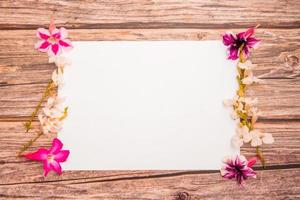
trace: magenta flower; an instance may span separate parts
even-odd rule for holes
[[[234,35],[230,33],[227,33],[222,36],[223,38],[223,44],[226,46],[228,46],[228,59],[235,60],[238,58],[239,58],[239,51],[241,46],[243,45],[243,47],[241,51],[244,55],[246,59],[247,58],[249,57],[249,49],[251,48],[255,48],[260,42],[260,40],[253,37],[252,36],[254,33],[254,28],[251,28],[247,30],[248,31],[237,33],[239,34]]]
[[[244,156],[240,156],[236,155],[238,156],[234,156],[231,158],[225,158],[223,162],[224,162],[224,166],[220,170],[222,177],[229,179],[235,179],[238,183],[238,184],[242,186],[245,180],[249,177],[257,178],[256,177],[256,172],[251,168],[255,163],[257,159],[256,157],[252,158],[248,162]]]
[[[67,51],[68,51],[73,48],[73,47],[70,40],[66,39],[68,37],[67,30],[63,27],[59,29],[56,28],[53,22],[52,21],[49,27],[49,30],[42,28],[38,28],[37,31],[37,36],[40,40],[35,44],[35,48],[42,52],[48,52],[49,56],[56,56],[61,54],[62,50]]]
[[[61,141],[59,139],[55,138],[52,142],[52,146],[49,150],[42,148],[41,148],[35,152],[23,155],[25,157],[28,159],[42,162],[43,164],[44,172],[44,176],[46,177],[49,171],[53,170],[54,171],[60,175],[62,173],[62,169],[60,163],[61,162],[65,162],[67,159],[69,155],[69,150],[62,150],[63,145]]]

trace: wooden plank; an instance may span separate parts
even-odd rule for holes
[[[0,1],[0,29],[31,29],[39,26],[48,24],[49,16],[54,12],[55,17],[58,24],[70,28],[146,28],[218,28],[247,27],[259,23],[264,27],[277,27],[292,28],[299,27],[300,20],[300,15],[299,11],[300,5],[300,1],[265,0],[263,3],[259,0],[246,1],[240,0],[217,1],[211,0],[205,0],[199,1],[187,0],[183,1],[179,0],[158,0],[154,1],[144,0],[133,0],[129,2],[120,0],[111,0],[93,1],[89,0],[81,1],[69,1],[57,0],[49,1],[22,0],[18,1]]]
[[[170,174],[155,176],[136,177],[134,176],[125,177],[116,175],[113,179],[102,177],[97,177],[98,172],[89,172],[89,175],[94,173],[96,177],[90,178],[83,176],[81,178],[52,181],[47,181],[47,177],[36,182],[31,182],[8,184],[0,184],[0,197],[9,199],[13,198],[28,199],[48,198],[65,199],[71,199],[75,198],[82,199],[92,198],[99,199],[143,199],[147,200],[162,199],[247,199],[264,199],[269,200],[278,199],[300,199],[300,171],[298,167],[294,169],[269,170],[263,171],[258,171],[258,180],[250,179],[247,182],[247,189],[240,188],[232,181],[222,179],[218,172],[214,173],[188,172],[179,174]]]

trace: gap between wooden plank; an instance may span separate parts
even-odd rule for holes
[[[72,183],[70,184],[74,185],[79,184],[85,183],[83,184],[92,183],[101,183],[106,182],[123,181],[130,180],[151,179],[156,179],[161,178],[172,177],[190,175],[207,174],[211,174],[220,173],[219,170],[195,170],[191,171],[181,171],[172,173],[148,175],[142,176],[133,176],[117,178],[108,179],[96,180],[92,180],[94,179],[103,178],[101,177],[78,178],[74,179],[52,180],[49,180],[26,182],[11,183],[5,184],[0,184],[0,188],[2,186],[17,185],[30,184],[34,184],[41,183],[39,184],[51,183],[64,182],[71,181],[86,180],[90,180],[88,181]],[[278,165],[268,166],[265,170],[261,167],[254,167],[255,170],[258,171],[281,170],[279,169],[298,169],[298,167],[300,171],[300,164],[291,164],[287,165]]]

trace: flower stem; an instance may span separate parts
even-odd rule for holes
[[[257,156],[260,160],[264,169],[266,168],[265,161],[265,159],[261,150],[259,146],[257,146],[256,149],[256,154]]]
[[[242,97],[245,95],[246,89],[246,85],[243,84],[242,80],[245,76],[245,70],[238,67],[238,74],[239,74],[237,78],[239,86],[239,87],[237,91],[237,96],[238,94],[241,98]],[[246,125],[249,129],[249,131],[253,130],[253,125],[251,122],[251,117],[249,121],[249,116],[247,115],[243,117],[242,118],[240,114],[240,123]],[[265,168],[265,159],[261,150],[259,146],[257,146],[256,149],[256,155],[260,160],[262,164],[263,168]],[[243,53],[243,48],[244,46],[242,45],[239,50],[239,61],[243,64],[246,60]]]
[[[26,134],[31,128],[32,130],[32,122],[40,109],[41,109],[42,105],[42,104],[45,100],[50,94],[50,93],[53,88],[53,81],[51,80],[48,84],[43,94],[43,95],[38,103],[38,104],[35,109],[32,113],[30,118],[24,125],[26,129]]]
[[[19,157],[21,157],[23,152],[27,150],[30,146],[32,146],[33,143],[43,135],[43,132],[42,131],[38,133],[34,138],[30,140],[25,144],[23,146],[20,150],[17,155]]]

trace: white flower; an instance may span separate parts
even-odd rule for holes
[[[261,80],[254,76],[252,71],[251,69],[247,69],[248,70],[245,70],[244,74],[245,76],[246,77],[242,79],[242,83],[248,85],[255,83],[257,83],[261,81]]]
[[[223,101],[224,105],[230,107],[234,108],[233,109],[232,113],[231,114],[232,119],[238,119],[239,117],[237,113],[237,111],[239,111],[243,110],[243,103],[242,103],[244,98],[243,97],[239,97],[237,94],[233,99],[228,99]]]
[[[244,62],[239,62],[238,65],[239,68],[242,69],[249,70],[247,69],[252,69],[257,66],[253,64],[252,63],[250,60],[248,60]]]
[[[59,98],[49,97],[47,103],[43,109],[44,114],[48,117],[52,119],[56,119],[61,118],[64,114],[64,110],[63,103],[64,99],[63,98]]]
[[[44,115],[41,114],[37,116],[39,120],[44,134],[54,133],[58,133],[62,128],[62,121],[56,118],[50,118]]]
[[[259,114],[256,107],[255,106],[257,103],[257,98],[247,98],[236,96],[231,100],[232,99],[227,100],[223,100],[225,101],[223,102],[225,106],[229,106],[233,108],[233,113],[232,111],[231,116],[233,119],[237,119],[239,118],[238,113],[246,113],[250,116],[256,116]]]
[[[263,133],[257,130],[254,130],[250,132],[252,135],[251,146],[255,147],[258,146],[262,145],[263,143],[268,144],[272,144],[274,142],[274,138],[273,138],[272,134],[268,133]]]
[[[71,63],[66,57],[62,56],[50,56],[49,59],[49,63],[55,63],[55,64],[59,69],[63,71],[64,67],[70,65],[71,65]]]
[[[66,108],[63,108],[63,99],[61,98],[55,97],[57,98],[51,97],[49,97],[47,102],[44,108],[43,109],[43,113],[39,115],[38,116],[40,122],[42,127],[43,133],[47,134],[48,133],[58,133],[62,128],[62,120],[66,115]]]
[[[263,144],[270,144],[274,142],[274,138],[273,138],[272,134],[268,133],[263,133],[257,130],[255,130],[249,131],[249,128],[247,126],[243,126],[241,127],[237,127],[236,132],[236,133],[232,138],[232,144],[236,147],[241,147],[244,143],[248,143],[251,142],[251,146],[255,147]]]
[[[64,84],[63,79],[63,75],[61,71],[62,70],[54,70],[54,72],[52,74],[52,80],[56,87],[57,85],[58,89],[61,89],[62,88]]]
[[[261,114],[261,112],[256,109],[251,109],[251,113],[249,113],[249,116],[251,116],[251,123],[254,124],[258,119],[258,118]]]
[[[232,137],[232,144],[236,147],[240,147],[245,143],[249,143],[251,141],[252,137],[251,133],[249,132],[249,128],[246,126],[241,126],[243,127],[238,126],[236,130],[236,134]]]

